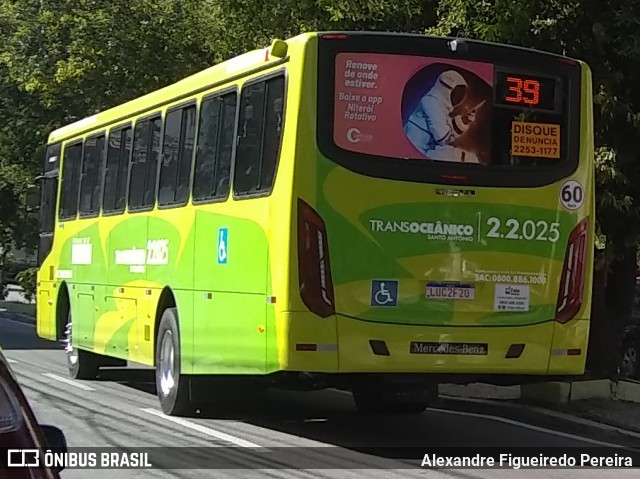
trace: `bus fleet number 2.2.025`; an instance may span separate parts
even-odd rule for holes
[[[505,221],[503,226],[501,220],[495,217],[488,217],[486,224],[490,227],[485,237],[513,240],[526,240],[545,241],[553,243],[557,242],[560,238],[559,223],[555,222],[551,223],[543,220],[526,220],[522,222],[512,218]]]

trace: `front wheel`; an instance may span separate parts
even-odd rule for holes
[[[156,340],[156,388],[161,407],[165,414],[174,416],[187,415],[195,411],[190,399],[188,378],[181,374],[181,358],[177,311],[174,307],[163,311]]]

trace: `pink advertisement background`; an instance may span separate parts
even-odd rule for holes
[[[350,151],[383,156],[420,159],[422,156],[406,137],[403,129],[402,102],[405,85],[417,72],[434,63],[447,64],[465,69],[475,74],[490,85],[493,85],[493,65],[488,63],[428,57],[362,53],[341,53],[336,56],[336,73],[334,132],[334,141],[337,146]],[[368,88],[345,86],[345,80],[356,80],[356,77],[345,77],[347,60],[357,63],[377,64],[377,80],[362,78],[362,82],[375,82],[375,88]],[[376,117],[375,121],[364,121],[345,118],[349,103],[364,106],[370,106],[369,97],[377,97],[382,99],[381,103],[373,105],[373,112],[361,114]],[[340,93],[367,97],[356,102],[340,100]],[[359,137],[361,141],[355,142],[348,141],[347,137],[350,130],[349,136],[353,139]],[[352,69],[355,72],[371,72],[369,70]],[[355,127],[359,132],[354,132]]]

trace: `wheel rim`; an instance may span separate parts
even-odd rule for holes
[[[630,348],[626,348],[623,354],[622,365],[622,369],[624,373],[628,375],[633,374],[637,363],[637,355],[636,350],[632,347],[628,347]]]
[[[173,339],[171,331],[165,331],[161,345],[159,366],[160,374],[160,389],[163,396],[167,396],[173,389],[175,384],[175,380],[174,367],[175,367],[174,354]]]
[[[66,354],[68,363],[72,367],[76,365],[78,361],[78,355],[77,350],[73,347],[72,342],[72,323],[70,320],[65,327],[65,337],[64,341]]]

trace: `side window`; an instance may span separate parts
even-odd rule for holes
[[[229,182],[231,161],[233,152],[237,101],[237,95],[235,92],[219,96],[211,97],[204,100],[201,106],[195,164],[193,200],[202,200],[227,198],[230,187]]]
[[[164,133],[162,153],[162,159],[159,184],[159,196],[158,201],[160,205],[180,204],[186,202],[189,196],[189,192],[191,165],[195,132],[196,106],[190,106],[185,108],[174,110],[167,115]]]
[[[151,120],[145,120],[137,123],[135,127],[128,202],[129,208],[133,210],[148,207],[153,205],[155,198],[155,184],[160,145],[161,118],[159,117]]]
[[[60,219],[70,219],[76,216],[78,208],[79,184],[80,180],[82,151],[82,143],[75,144],[66,146],[63,157],[61,197],[59,215]]]
[[[80,194],[79,209],[80,215],[89,215],[98,213],[100,209],[100,200],[102,175],[104,164],[104,156],[105,136],[101,135],[87,139],[85,142],[82,165],[82,174],[80,188]]]
[[[47,147],[44,165],[44,175],[41,186],[41,195],[39,221],[39,229],[40,233],[52,233],[54,229],[56,210],[56,206],[58,183],[58,174],[57,170],[61,148],[59,143]]]
[[[103,211],[108,213],[123,212],[125,207],[125,202],[129,157],[131,152],[132,136],[132,127],[125,128],[111,131],[109,135],[109,141],[106,164],[103,205]]]
[[[274,181],[279,150],[282,136],[283,116],[284,84],[284,77],[280,76],[244,88],[241,97],[241,107],[238,136],[238,145],[234,178],[234,191],[236,195],[245,195],[266,192],[270,190]]]
[[[150,128],[150,140],[147,169],[147,173],[145,183],[145,189],[142,207],[152,207],[156,199],[156,189],[158,162],[160,158],[161,136],[161,118],[159,117],[151,121]]]
[[[263,191],[271,189],[274,182],[282,138],[284,105],[284,77],[280,76],[267,81],[267,88],[263,134],[262,164],[261,164],[259,188]]]
[[[40,222],[39,227],[41,233],[52,233],[54,229],[55,219],[55,206],[58,184],[58,176],[52,177],[45,177],[42,182],[41,189],[41,206],[39,218]]]

